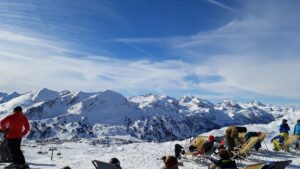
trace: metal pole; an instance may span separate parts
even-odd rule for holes
[[[55,147],[51,147],[50,146],[49,151],[51,151],[51,160],[53,160],[53,152],[58,149]]]
[[[52,161],[53,159],[53,153],[54,149],[52,149],[51,158]]]

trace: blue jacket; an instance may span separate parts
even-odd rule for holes
[[[296,124],[294,128],[294,134],[296,135],[300,135],[300,124]]]
[[[280,126],[279,131],[281,133],[289,133],[290,128],[288,124],[284,123],[283,122]]]
[[[284,137],[280,135],[275,136],[274,138],[272,138],[271,142],[274,140],[278,140],[279,143],[282,144],[284,143]]]

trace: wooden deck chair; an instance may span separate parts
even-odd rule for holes
[[[289,146],[295,143],[297,140],[299,136],[297,135],[290,135],[283,145],[282,144],[282,149],[286,151],[287,149],[288,151]]]
[[[117,169],[119,168],[114,165],[109,163],[108,163],[96,160],[93,160],[92,163],[95,167],[97,169]]]
[[[265,140],[266,136],[266,133],[262,133],[259,135],[259,139],[261,143]]]
[[[265,139],[267,135],[265,134],[267,133],[262,133],[258,136],[259,138],[260,143],[261,141],[261,145],[264,143],[267,150],[268,150],[268,145],[267,147],[266,142],[264,142]]]
[[[237,150],[239,151],[233,151],[232,154],[233,152],[233,157],[232,157],[233,159],[237,157],[244,159],[245,159],[245,157],[249,151],[253,148],[255,144],[259,141],[259,137],[252,137],[239,149]]]
[[[191,145],[197,148],[196,149],[197,152],[200,151],[204,144],[206,140],[206,136],[198,136],[192,141]],[[188,151],[184,154],[187,155],[192,155],[193,157],[194,153],[195,152]]]
[[[261,167],[262,167],[266,164],[260,163],[256,163],[258,164],[253,164],[245,166],[244,168],[239,168],[242,169],[261,169]]]

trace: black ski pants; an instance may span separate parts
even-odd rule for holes
[[[10,148],[12,155],[13,160],[13,164],[24,165],[25,165],[25,159],[23,154],[20,148],[21,144],[21,139],[7,139],[9,148]]]

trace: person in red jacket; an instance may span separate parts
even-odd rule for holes
[[[23,154],[20,148],[21,144],[22,137],[26,135],[29,132],[30,128],[29,122],[27,118],[22,112],[22,107],[18,106],[14,108],[13,113],[14,114],[9,115],[3,119],[0,123],[1,127],[1,131],[5,131],[6,133],[6,138],[8,142],[8,145],[10,149],[12,154],[13,162],[10,166],[12,167],[19,168],[24,168],[26,165],[25,159]]]

